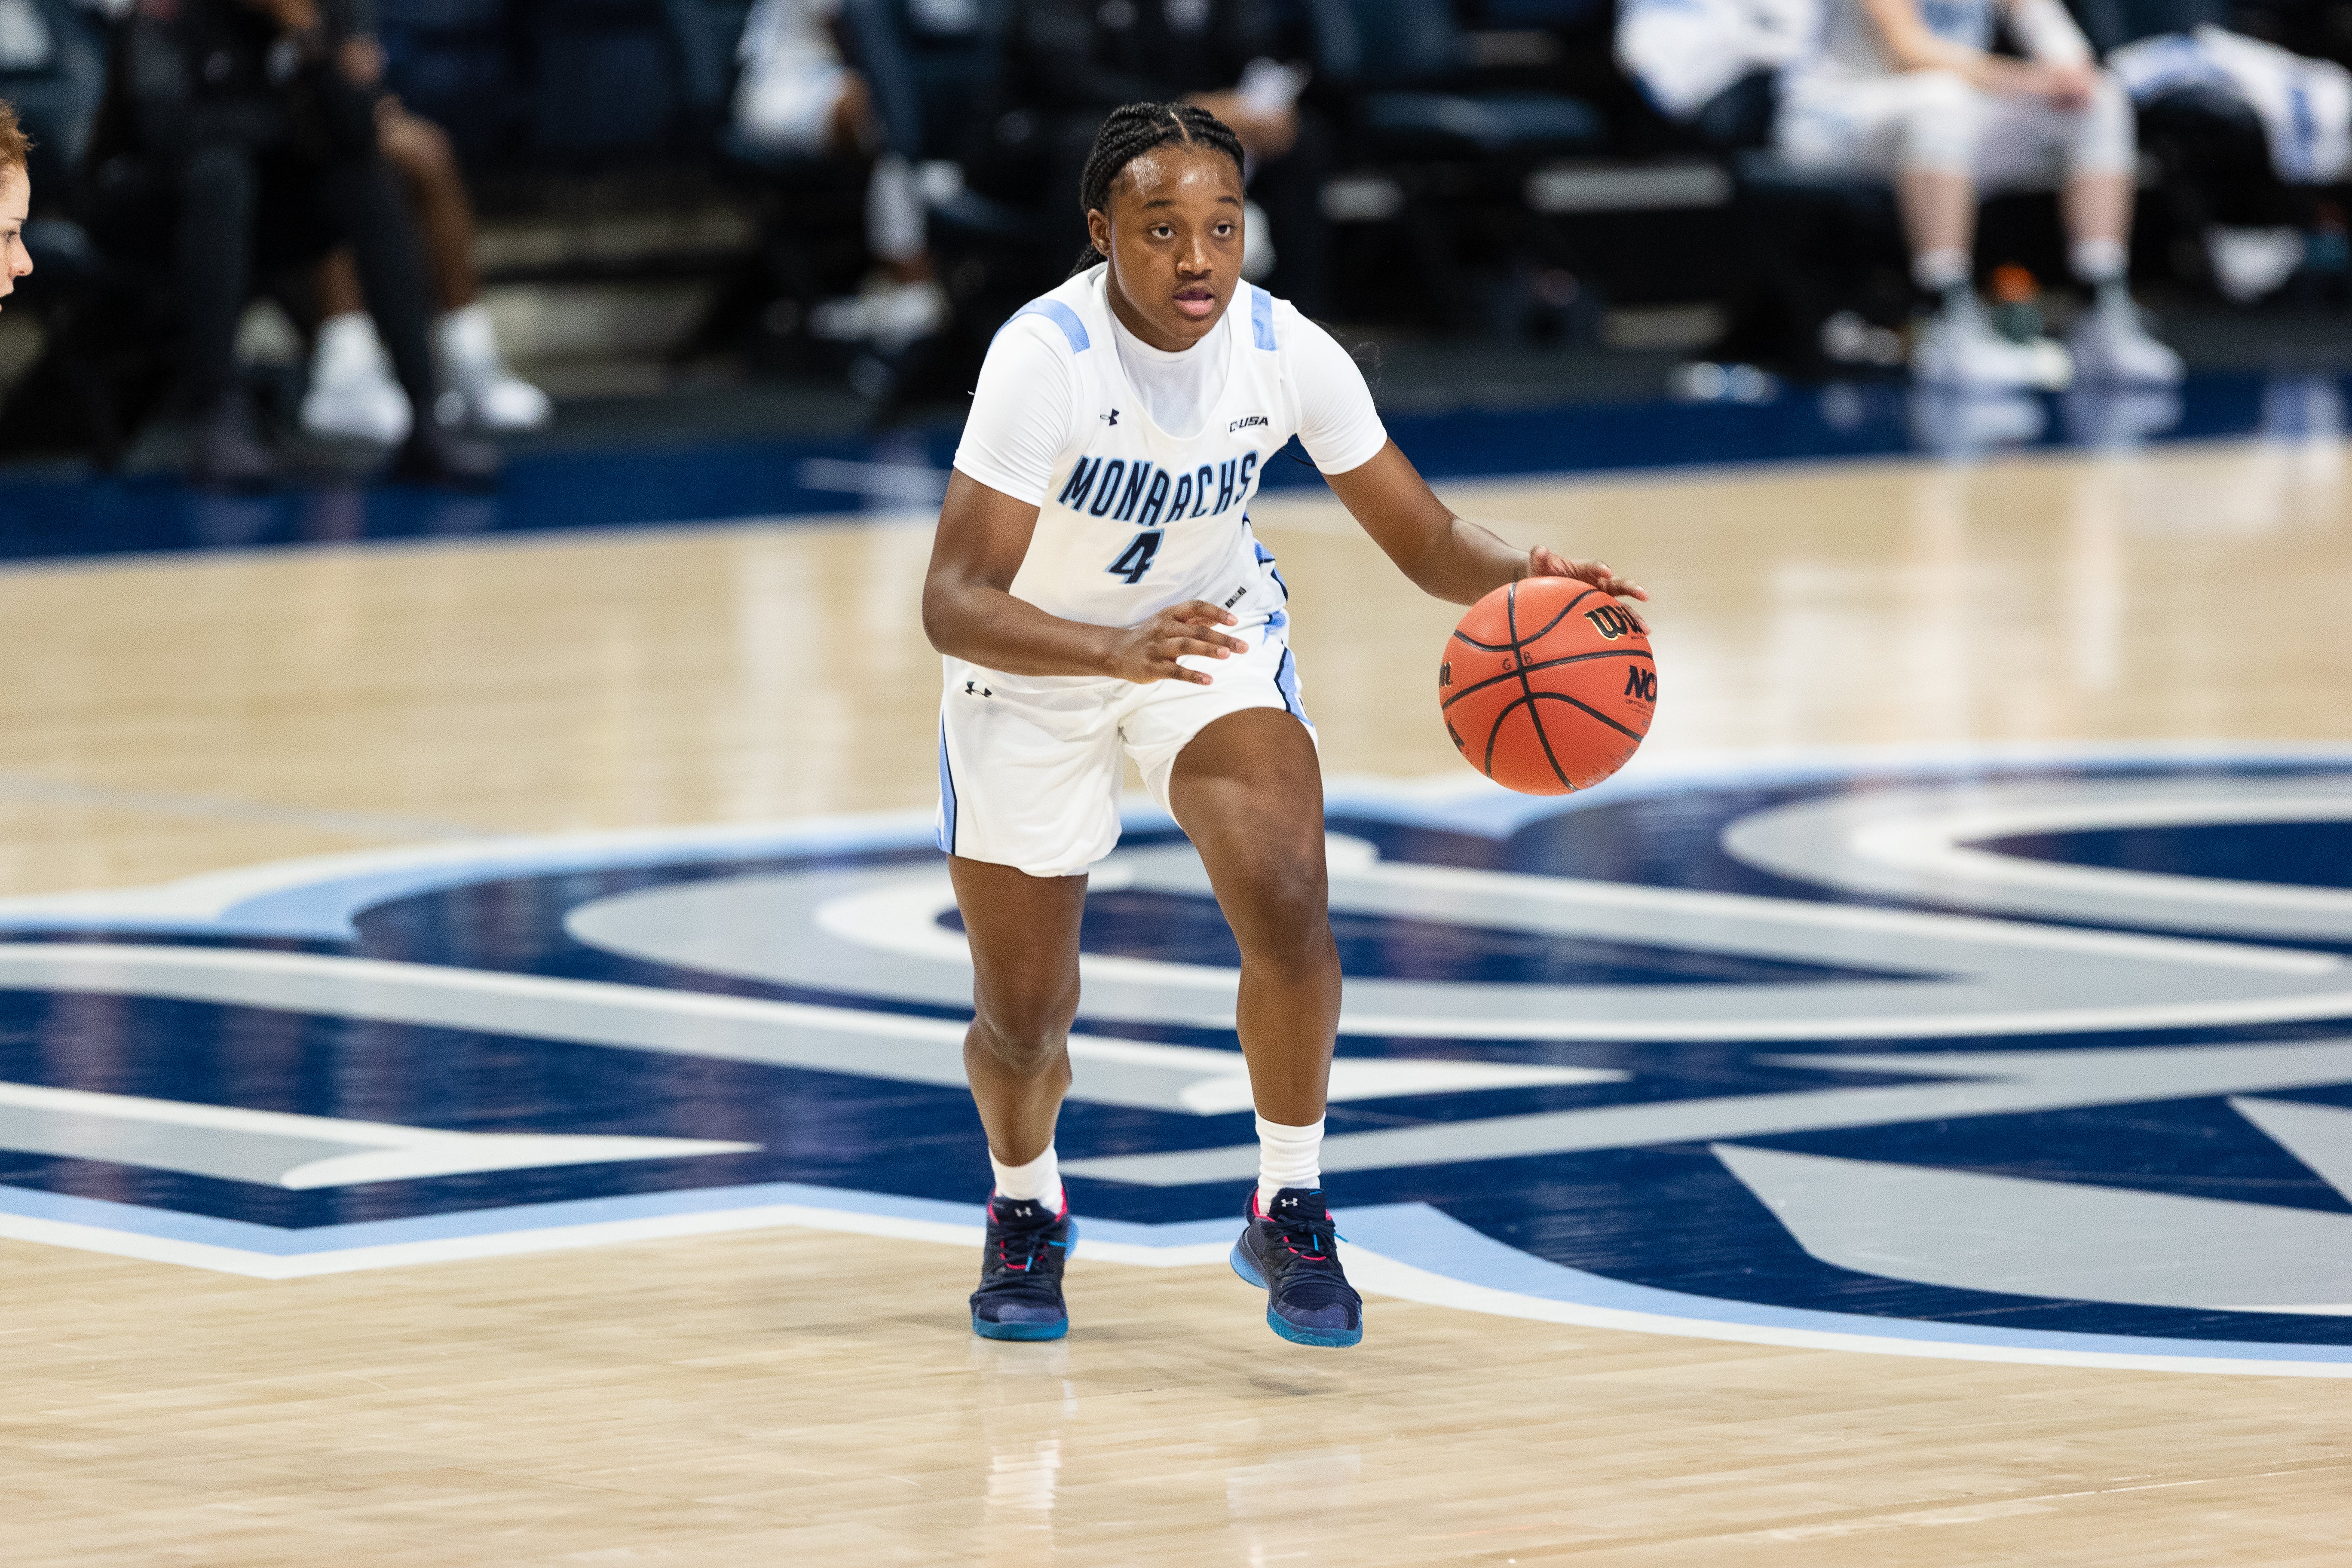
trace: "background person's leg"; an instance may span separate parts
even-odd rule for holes
[[[387,168],[380,158],[371,156],[341,163],[320,175],[323,202],[352,248],[368,306],[400,383],[417,416],[401,456],[401,468],[412,477],[473,483],[494,479],[499,467],[496,452],[480,443],[460,439],[442,428],[432,416],[438,384],[428,340],[429,296],[408,220]]]
[[[949,865],[974,964],[974,1021],[965,1038],[964,1059],[971,1089],[994,1161],[1005,1166],[1027,1165],[1051,1147],[1059,1107],[1072,1079],[1066,1038],[1076,1013],[1079,994],[1078,934],[1087,885],[1085,876],[1038,878],[1003,865],[950,856]]]
[[[314,280],[319,322],[300,416],[304,427],[315,434],[347,437],[387,446],[399,444],[412,429],[414,413],[406,395],[393,378],[391,367],[366,307],[357,268],[348,247],[338,247],[317,266]]]
[[[180,211],[177,238],[177,283],[188,322],[186,383],[199,416],[192,469],[200,479],[232,484],[265,482],[276,470],[276,459],[257,437],[236,358],[236,335],[252,286],[255,218],[259,196],[259,178],[253,153],[243,145],[223,141],[194,148],[178,168]]]

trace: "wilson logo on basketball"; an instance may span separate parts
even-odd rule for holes
[[[1629,668],[1622,695],[1645,703],[1654,703],[1656,691],[1656,676],[1654,669],[1637,668]]]
[[[1634,628],[1632,619],[1621,607],[1611,605],[1585,612],[1585,617],[1605,639],[1615,640],[1633,632]]]

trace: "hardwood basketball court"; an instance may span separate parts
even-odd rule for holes
[[[1606,1246],[1578,1227],[1597,1205],[1666,1202],[1632,1163],[1619,1194],[1522,1161],[1505,1243],[1644,1289],[1716,1300],[1768,1252],[1793,1270],[1742,1326],[1631,1319],[1441,1281],[1361,1238],[1369,1333],[1357,1351],[1312,1352],[1275,1340],[1213,1233],[1241,1184],[1192,1190],[1098,1175],[1073,1186],[1078,1214],[1107,1215],[1071,1267],[1072,1336],[1045,1346],[976,1342],[964,1321],[987,1167],[939,1084],[774,1071],[776,1083],[863,1082],[879,1098],[751,1115],[736,1078],[614,1079],[579,1127],[793,1152],[760,1180],[862,1192],[918,1169],[903,1208],[765,1207],[503,1240],[456,1230],[260,1276],[198,1264],[180,1231],[94,1228],[90,1215],[179,1210],[254,1228],[420,1224],[422,1190],[443,1219],[519,1203],[662,1202],[658,1159],[302,1189],[142,1166],[134,1127],[198,1125],[158,1100],[358,1124],[527,1129],[571,1079],[446,1020],[400,1036],[401,1086],[363,1066],[392,1024],[353,979],[353,1011],[281,1009],[112,983],[21,984],[5,1079],[133,1100],[0,1102],[9,1191],[32,1196],[1,1217],[11,1564],[1117,1563],[2338,1564],[2352,1547],[2351,1307],[2281,1296],[2216,1302],[2132,1284],[2105,1307],[1953,1281],[1971,1243],[1877,1279],[1791,1208],[1789,1237],[1689,1221],[1660,1254],[1630,1219]],[[828,867],[878,834],[913,868],[932,795],[938,669],[914,614],[929,532],[919,519],[806,521],[29,564],[0,574],[0,912],[21,942],[337,956],[281,902],[237,931],[186,923],[226,899],[120,894],[298,858],[520,856],[514,841],[849,818]],[[1908,778],[2128,760],[2131,785],[2218,760],[2302,790],[2352,769],[2352,472],[2337,439],[2037,453],[1955,465],[1910,458],[1443,484],[1449,500],[1513,538],[1608,560],[1648,584],[1662,689],[1657,729],[1617,790],[1672,804],[1674,779]],[[1285,492],[1255,513],[1294,592],[1295,637],[1335,799],[1445,797],[1467,778],[1436,718],[1433,668],[1454,612],[1417,596],[1330,503]],[[2309,1075],[2186,1095],[2218,1118],[2223,1092],[2319,1118],[2286,1155],[2238,1125],[2231,1164],[2099,1168],[2123,1110],[2052,1109],[2019,1123],[2015,1158],[1954,1152],[1968,1116],[1882,1128],[1867,1163],[2263,1207],[2316,1225],[2352,1213],[2328,1163],[2331,1082]],[[1489,1089],[1482,1115],[1549,1114],[1639,1089],[1644,1068],[1561,1035],[1522,1049],[1498,1026],[1437,1056],[1604,1068],[1633,1088]],[[1479,1230],[1478,1164],[1407,1175],[1326,1172],[1339,1216],[1428,1202]],[[463,924],[520,974],[529,897],[460,891],[412,921]],[[2256,875],[2320,922],[2351,881],[2331,826],[2303,865]],[[1066,1161],[1142,1157],[1160,1135],[1108,1100],[1065,1139]],[[2298,1003],[2226,1027],[2228,1040],[2326,1046],[2326,1006]],[[1332,1125],[1368,1137],[1470,1113],[1368,1093]],[[1643,1047],[1746,1094],[1783,1066],[1672,1042]],[[1772,1315],[1832,1311],[1930,1329],[1836,1349]],[[2352,951],[2351,926],[2244,963],[2317,975]],[[1585,874],[1642,879],[1640,843],[1577,839]],[[1741,1191],[1687,1139],[1671,1168],[1727,1204]],[[2152,1370],[2199,1334],[2252,1360]],[[1206,1049],[1204,1034],[1087,1020],[1096,1033]],[[551,983],[651,984],[645,971],[545,971]],[[2189,1038],[2179,1020],[2130,1025],[2129,1047]],[[2036,1025],[2003,1050],[2090,1048]],[[2142,934],[2245,942],[2185,918]],[[784,995],[745,970],[712,997]],[[662,1125],[629,1121],[632,1094],[663,1099]],[[1245,1140],[1233,1116],[1181,1151]]]

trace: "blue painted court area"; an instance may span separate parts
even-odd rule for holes
[[[1585,1294],[1681,1303],[1727,1321],[1883,1325],[1894,1336],[2055,1347],[2209,1344],[2237,1356],[2352,1346],[2352,899],[2341,891],[2352,761],[2109,762],[1718,775],[1594,799],[1460,803],[1334,797],[1334,900],[1352,1011],[1344,1018],[1324,1178],[1343,1220],[1364,1212],[1378,1227],[1433,1210],[1455,1237],[1419,1265],[1495,1289],[1539,1262]],[[118,992],[0,990],[0,1082],[140,1100],[142,1153],[65,1121],[0,1158],[19,1211],[190,1237],[304,1235],[370,1242],[545,1221],[583,1203],[622,1215],[804,1200],[828,1192],[878,1212],[944,1215],[982,1194],[985,1147],[958,1074],[970,972],[908,934],[908,922],[954,929],[944,872],[917,824],[857,839],[705,841],[623,855],[550,842],[538,861],[468,862],[461,847],[404,870],[297,880],[205,921],[62,923],[13,915],[12,952],[109,943]],[[1235,955],[1213,902],[1185,888],[1165,823],[1137,822],[1090,904],[1084,951],[1186,968],[1196,982],[1089,985],[1078,1031],[1091,1041],[1057,1142],[1089,1226],[1172,1226],[1171,1237],[1230,1222],[1255,1165],[1247,1100],[1219,1097],[1240,1063],[1232,1029],[1201,1023],[1198,980]],[[352,1126],[620,1140],[704,1140],[677,1155],[517,1158],[492,1168],[335,1182],[270,1175],[373,1134]],[[1988,838],[1953,826],[1953,854],[1990,851],[2014,873],[1906,868],[1907,896],[1874,890],[1881,868],[1838,847],[1854,810],[1895,812],[1932,841],[1943,824],[1982,824],[1989,810],[2044,829]],[[424,1005],[380,998],[345,1017],[275,991],[307,961],[385,960],[427,980]],[[747,1045],[711,1007],[731,1002],[798,1006],[767,1045]],[[570,1012],[499,1012],[517,983],[591,983]],[[259,1118],[232,1137],[143,1106],[217,1107]],[[2000,917],[2002,937],[1988,946],[1955,912]],[[643,1018],[675,1009],[682,1023],[646,1034]]]
[[[478,497],[418,488],[350,486],[248,496],[202,493],[164,476],[82,478],[0,470],[0,560],[426,539],[879,510],[902,512],[943,484],[960,427],[942,426],[851,440],[749,440],[542,449],[516,458],[498,492]],[[1395,416],[1391,433],[1429,477],[1439,479],[1927,454],[1963,458],[2000,450],[2096,447],[2265,435],[2291,438],[2343,432],[2347,384],[2342,378],[2212,373],[2193,377],[2179,394],[2078,389],[2063,396],[1954,397],[1884,383],[1781,387],[1769,402],[1599,404]],[[1320,484],[1295,444],[1263,469],[1266,489]]]

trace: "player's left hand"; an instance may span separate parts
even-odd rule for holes
[[[1559,576],[1584,581],[1619,599],[1647,600],[1649,595],[1639,584],[1617,576],[1605,563],[1574,561],[1540,545],[1530,549],[1527,576]],[[1648,628],[1643,618],[1628,605],[1626,611],[1637,628],[1646,636]]]

